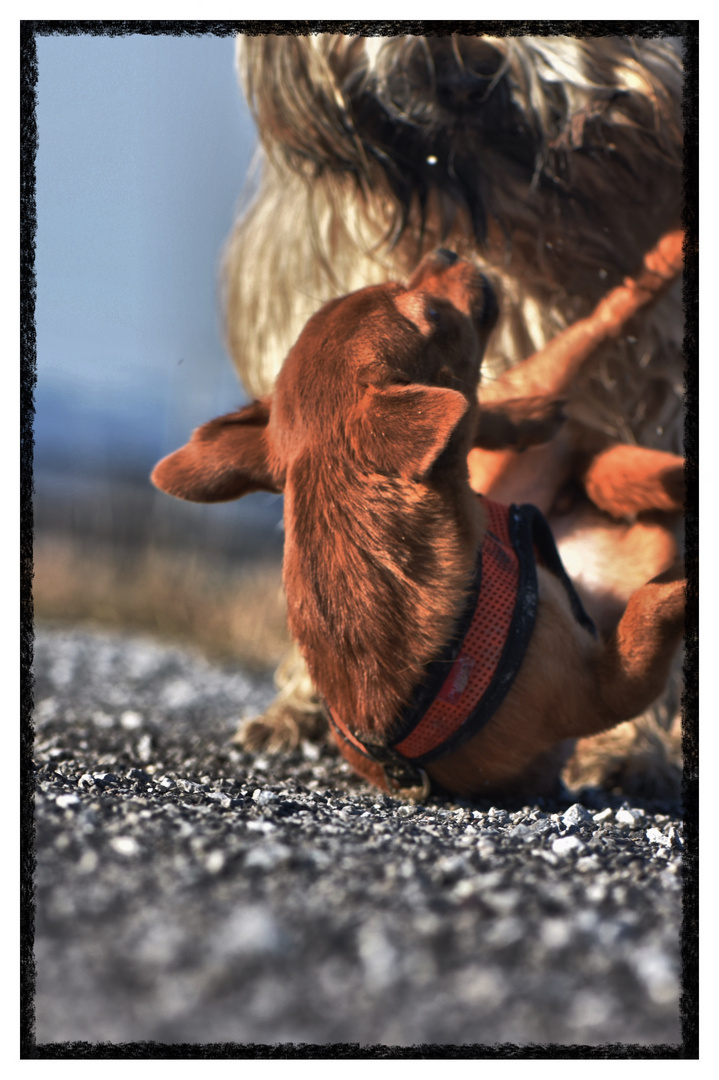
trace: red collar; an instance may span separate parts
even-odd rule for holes
[[[538,597],[536,570],[536,558],[560,578],[566,589],[577,621],[596,634],[592,621],[588,618],[559,558],[549,526],[535,506],[506,506],[479,495],[488,516],[488,528],[478,556],[475,582],[454,636],[439,659],[428,666],[425,678],[382,746],[358,738],[333,709],[329,708],[330,720],[342,738],[337,741],[342,751],[344,741],[368,758],[383,764],[391,789],[417,785],[421,766],[458,748],[488,723],[507,694],[521,665],[535,623]]]

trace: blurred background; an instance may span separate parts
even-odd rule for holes
[[[235,78],[233,36],[39,36],[37,102],[37,374],[35,436],[35,619],[102,623],[192,640],[207,651],[271,669],[286,646],[285,615],[280,585],[282,499],[262,492],[228,505],[188,505],[155,491],[147,478],[156,461],[186,441],[195,426],[246,401],[224,347],[218,281],[222,250],[238,208],[256,145],[256,131]]]

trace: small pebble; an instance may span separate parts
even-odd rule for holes
[[[132,836],[118,836],[110,838],[110,846],[119,854],[130,857],[137,855],[140,851],[140,847],[137,841]]]
[[[120,717],[120,725],[126,730],[131,731],[142,727],[143,723],[143,718],[141,714],[133,710],[124,710]]]
[[[651,828],[646,830],[645,834],[648,841],[652,844],[658,844],[662,846],[671,847],[672,843],[672,839],[657,828]]]
[[[552,843],[552,852],[557,855],[564,856],[583,850],[585,846],[580,839],[573,835],[557,837]]]
[[[579,803],[574,803],[562,816],[562,820],[566,826],[577,825],[595,820],[588,810]]]
[[[80,804],[80,800],[78,796],[73,793],[59,795],[56,799],[56,805],[63,810]]]
[[[256,788],[253,793],[252,798],[258,805],[263,806],[269,805],[278,801],[278,796],[274,793],[268,790]]]
[[[277,843],[267,843],[258,846],[250,850],[245,857],[244,862],[245,867],[249,869],[259,869],[265,871],[273,870],[288,860],[291,854],[290,848],[285,845]]]

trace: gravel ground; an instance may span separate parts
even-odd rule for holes
[[[228,742],[239,718],[260,710],[273,696],[271,680],[212,665],[193,653],[140,638],[38,627],[35,644],[36,814],[35,1034],[37,1043],[98,1042],[416,1045],[641,1045],[681,1043],[679,1012],[682,824],[678,806],[637,806],[595,790],[557,802],[515,807],[435,801],[426,806],[407,805],[369,789],[329,750],[308,746],[287,758],[249,757]]]

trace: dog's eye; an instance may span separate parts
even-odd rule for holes
[[[441,313],[436,309],[431,307],[427,309],[426,314],[427,319],[436,325],[441,322]]]

